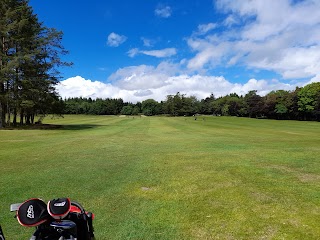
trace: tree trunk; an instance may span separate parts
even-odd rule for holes
[[[13,125],[16,126],[17,124],[17,110],[16,106],[13,110]]]
[[[3,128],[5,125],[5,116],[4,105],[4,101],[2,97],[3,97],[5,88],[4,87],[4,83],[0,83],[0,128]],[[5,45],[4,43],[5,39],[6,38],[2,37],[2,44],[1,49],[0,49],[3,54],[5,51]],[[2,70],[4,64],[2,58],[0,58],[0,70]],[[2,77],[1,75],[0,77]]]
[[[3,127],[2,117],[0,117],[0,128],[4,128]],[[0,102],[0,116],[3,116],[2,115],[2,107],[1,100]]]
[[[5,89],[4,84],[5,83],[0,83],[0,128],[3,128],[5,125],[5,108],[4,99],[3,97]],[[2,60],[0,57],[0,69],[2,69]]]
[[[11,124],[11,116],[10,109],[11,108],[7,107],[7,126],[10,126]]]
[[[5,127],[6,125],[6,121],[5,123],[6,117],[6,104],[5,106],[4,102],[2,102],[1,107],[1,117],[2,127]]]
[[[20,125],[22,126],[24,123],[24,112],[21,108],[20,117]]]
[[[30,125],[31,124],[30,119],[30,114],[27,114],[26,117],[26,125]]]

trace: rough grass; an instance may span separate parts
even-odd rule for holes
[[[21,227],[9,211],[10,204],[34,197],[40,197],[46,200],[53,198],[67,196],[82,203],[87,208],[97,215],[94,223],[97,239],[320,239],[320,122],[279,121],[226,117],[199,117],[196,121],[192,118],[145,117],[67,116],[62,119],[46,119],[45,123],[62,126],[43,129],[15,130],[0,130],[0,159],[1,163],[0,180],[0,222],[8,239],[28,239],[32,230]]]

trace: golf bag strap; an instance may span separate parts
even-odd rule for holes
[[[0,226],[0,240],[5,240],[5,239],[2,229],[0,224]]]

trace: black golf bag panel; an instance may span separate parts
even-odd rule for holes
[[[71,210],[68,216],[68,219],[76,223],[77,227],[77,232],[78,240],[86,240],[91,239],[94,237],[94,233],[93,224],[92,222],[94,217],[92,213],[90,212],[86,212],[82,206],[78,203],[73,201],[71,203]]]
[[[54,199],[49,201],[47,205],[47,208],[50,215],[55,219],[59,220],[63,219],[69,214],[71,206],[71,203],[69,198],[57,198],[59,199]]]
[[[23,226],[31,227],[38,226],[43,223],[50,219],[50,216],[47,210],[47,205],[41,199],[35,198],[34,199],[30,199],[21,204],[17,212],[17,218],[19,223]]]

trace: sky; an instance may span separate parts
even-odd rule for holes
[[[125,101],[134,103],[149,99],[160,101],[165,100],[167,95],[173,95],[179,92],[188,96],[195,96],[199,99],[203,99],[213,94],[217,97],[233,93],[244,95],[251,90],[256,90],[262,96],[273,90],[294,90],[297,86],[301,87],[312,82],[320,82],[320,0],[314,0],[142,0],[111,0],[105,1],[93,0],[89,1],[67,0],[30,0],[30,4],[44,26],[56,28],[64,33],[62,44],[70,53],[66,56],[62,56],[63,60],[73,62],[73,67],[60,68],[61,76],[57,89],[61,97],[121,98]]]

